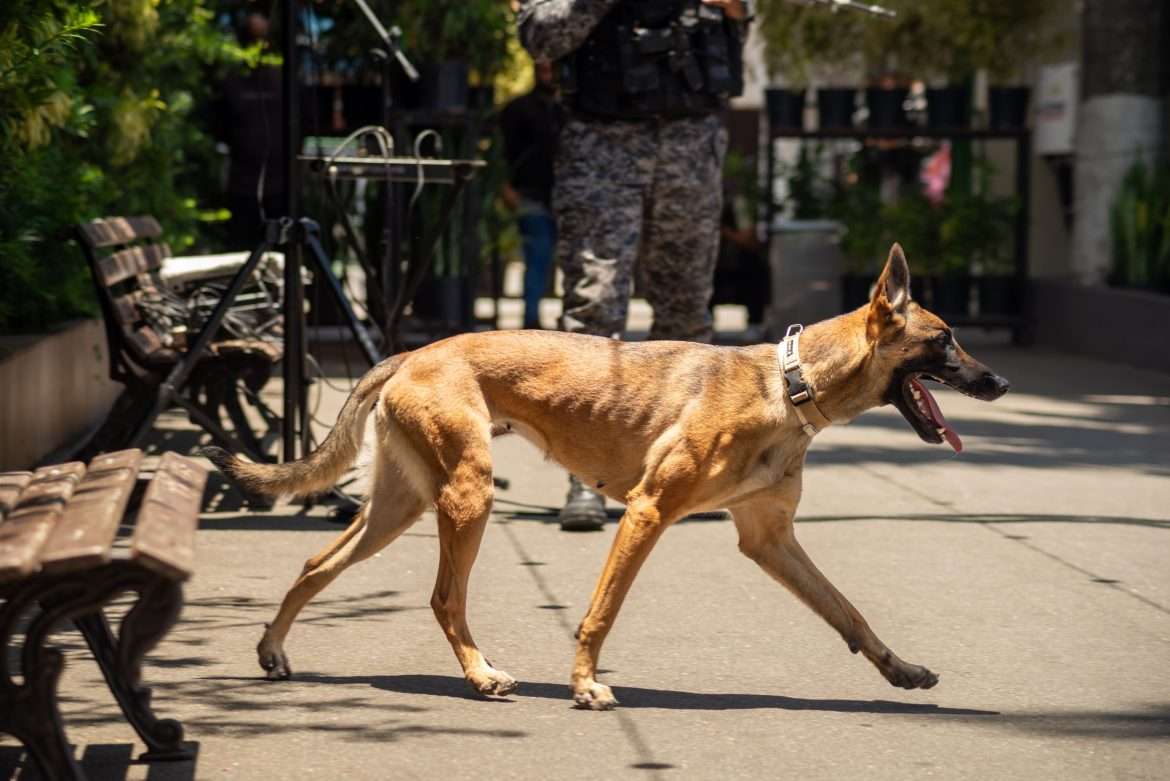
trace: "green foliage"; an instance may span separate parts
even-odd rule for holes
[[[78,249],[66,243],[70,228],[79,221],[109,214],[153,213],[166,228],[171,246],[179,252],[197,243],[200,226],[199,198],[215,191],[212,142],[201,128],[199,111],[219,70],[253,59],[214,27],[205,0],[6,0],[0,7],[0,332],[36,331],[61,320],[96,312],[87,271]]]
[[[496,0],[399,0],[390,5],[391,13],[380,13],[379,3],[370,4],[387,26],[396,25],[403,31],[402,46],[407,56],[416,66],[451,61],[465,62],[473,70],[477,84],[489,84],[496,75],[507,68],[515,53],[509,42],[513,34],[514,18],[507,3]],[[356,61],[365,61],[371,49],[383,45],[371,25],[353,2],[336,3],[317,11],[333,20],[333,27],[322,36],[322,48],[328,65],[341,68]]]
[[[975,185],[968,193],[959,188],[951,188],[939,203],[931,202],[917,187],[889,203],[882,203],[875,182],[861,178],[842,190],[831,206],[831,214],[844,225],[842,248],[853,272],[876,273],[886,250],[895,240],[903,245],[916,271],[923,273],[942,273],[977,269],[984,273],[1005,273],[1012,267],[1005,254],[1018,206],[1016,199],[993,196],[989,191],[989,182],[993,172],[991,164],[980,160],[974,167]]]
[[[797,84],[807,82],[818,66],[838,67],[858,56],[870,72],[900,72],[929,78],[943,76],[958,83],[982,67],[998,79],[1007,78],[1022,59],[1036,56],[1062,42],[1059,35],[1049,32],[1044,23],[1049,15],[1061,10],[1071,14],[1070,4],[1038,0],[881,0],[881,4],[898,12],[895,19],[878,18],[863,13],[844,11],[833,13],[823,5],[797,6],[787,0],[759,0],[759,30],[765,42],[765,57],[769,72]]]
[[[1170,294],[1170,165],[1164,162],[1151,169],[1139,160],[1131,167],[1122,181],[1111,211],[1112,266],[1111,283],[1118,285],[1150,288]]]
[[[810,144],[801,144],[797,161],[787,172],[789,189],[787,201],[792,204],[792,218],[799,220],[810,220],[825,218],[828,212],[828,202],[832,185],[818,170],[818,162],[822,156],[823,148],[820,143],[810,149]]]
[[[502,68],[510,55],[508,44],[514,22],[508,4],[497,0],[401,0],[395,7],[406,40],[414,51],[426,61],[437,62],[452,60],[465,61],[478,76],[481,83],[488,83]]]
[[[764,217],[763,205],[768,197],[768,188],[761,182],[754,157],[746,156],[734,150],[729,150],[725,156],[723,172],[723,179],[725,186],[725,197],[730,196],[736,206],[737,220],[742,220],[744,224],[755,224]]]

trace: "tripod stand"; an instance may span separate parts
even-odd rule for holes
[[[285,246],[285,279],[284,318],[285,338],[284,363],[286,383],[284,390],[285,412],[283,431],[286,445],[285,456],[287,461],[293,417],[289,417],[289,400],[295,403],[294,411],[304,412],[306,388],[303,381],[305,356],[303,306],[300,253],[307,246],[317,279],[325,281],[364,357],[371,367],[380,360],[380,353],[368,331],[357,316],[329,266],[329,261],[320,242],[320,229],[315,221],[303,217],[295,221],[288,218],[269,220],[265,226],[265,236],[236,274],[183,359],[175,365],[161,384],[152,409],[140,422],[128,446],[137,447],[153,427],[158,415],[169,407],[215,336],[227,312],[267,252],[279,246]],[[289,371],[300,368],[300,385],[287,385]],[[302,424],[302,446],[307,449],[308,427]],[[295,268],[294,287],[290,288],[290,266]],[[290,262],[295,254],[296,262]]]
[[[333,297],[366,362],[371,367],[380,361],[384,352],[394,350],[398,323],[427,270],[426,251],[411,256],[404,280],[400,280],[398,210],[393,208],[391,182],[437,183],[451,185],[437,226],[424,237],[423,245],[429,252],[445,232],[457,198],[482,161],[383,157],[323,158],[300,155],[299,88],[297,81],[296,0],[285,0],[283,21],[285,54],[282,91],[287,192],[284,217],[266,221],[264,237],[238,270],[184,356],[161,382],[155,403],[134,431],[131,446],[139,445],[163,410],[170,406],[214,338],[228,311],[268,250],[284,248],[284,282],[283,319],[284,328],[282,433],[283,461],[292,461],[309,451],[310,433],[307,419],[306,342],[302,272],[306,248],[311,269]],[[393,285],[393,290],[385,290],[386,328],[379,346],[353,310],[321,244],[319,224],[300,214],[301,173],[306,162],[311,170],[332,178],[385,180],[386,184],[386,233],[380,275],[383,285]],[[390,120],[389,61],[397,59],[410,76],[413,72],[398,48],[395,38],[377,23],[363,0],[355,0],[375,23],[388,49],[384,59],[383,118]]]

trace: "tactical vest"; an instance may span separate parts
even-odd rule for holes
[[[722,10],[704,5],[697,0],[624,0],[610,10],[580,47],[559,62],[561,87],[567,104],[578,113],[611,119],[700,116],[720,110],[728,98],[741,94],[743,87],[742,40],[738,23],[724,17]]]

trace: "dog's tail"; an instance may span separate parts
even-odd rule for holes
[[[262,496],[274,497],[283,495],[304,496],[324,491],[334,486],[357,457],[361,446],[366,420],[383,386],[398,369],[406,355],[402,352],[379,363],[360,380],[342,407],[335,425],[319,448],[303,459],[283,464],[256,463],[231,454],[221,448],[209,446],[202,451],[222,473],[247,492]]]

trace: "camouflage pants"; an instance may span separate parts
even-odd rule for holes
[[[722,199],[722,165],[728,138],[718,116],[660,122],[587,122],[573,117],[566,125],[559,139],[553,205],[558,227],[557,260],[564,274],[563,330],[609,336],[619,335],[624,330],[635,266],[654,315],[650,338],[710,341],[713,329],[709,306],[718,247]]]

